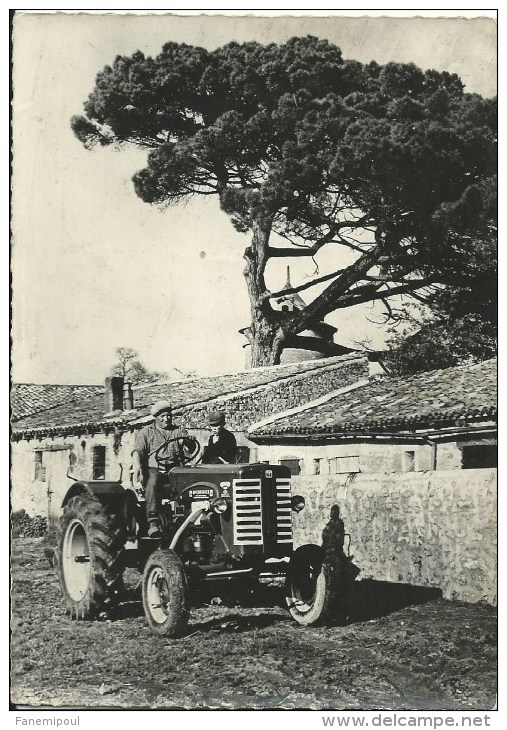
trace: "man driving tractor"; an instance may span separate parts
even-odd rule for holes
[[[189,464],[198,458],[200,445],[184,428],[173,423],[171,401],[156,402],[150,411],[154,421],[137,432],[132,452],[134,482],[143,485],[145,493],[123,486],[122,481],[74,480],[63,499],[58,538],[58,573],[67,612],[77,620],[95,617],[106,611],[111,611],[121,597],[123,570],[135,566],[142,574],[142,597],[144,613],[153,632],[160,636],[180,637],[185,631],[189,615],[188,606],[193,588],[201,588],[205,581],[251,577],[255,582],[264,574],[285,576],[287,605],[293,618],[302,625],[314,625],[326,619],[340,590],[339,576],[343,574],[343,560],[335,560],[337,550],[343,551],[344,529],[337,510],[326,529],[332,539],[327,546],[308,544],[293,548],[293,517],[304,508],[304,497],[292,493],[290,469],[283,465],[264,463],[232,463],[234,438],[224,436],[224,413],[214,411],[208,422],[213,432],[208,444],[209,465]]]
[[[155,421],[137,432],[133,452],[133,483],[142,483],[145,489],[146,507],[148,523],[148,536],[153,538],[161,536],[160,512],[161,506],[161,492],[162,486],[170,469],[184,463],[182,456],[183,443],[182,439],[188,438],[188,433],[184,427],[174,425],[172,419],[172,403],[167,400],[161,400],[154,404],[150,412]]]

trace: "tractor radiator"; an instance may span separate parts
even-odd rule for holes
[[[234,543],[238,545],[263,545],[262,518],[261,479],[240,479],[233,482],[233,509],[234,531]]]
[[[265,484],[263,489],[262,479],[238,479],[233,482],[233,503],[234,545],[263,545],[266,541],[280,543],[292,543],[292,518],[290,478],[277,478],[272,485]]]
[[[277,543],[292,543],[292,519],[291,496],[291,483],[290,478],[276,478],[276,508],[277,530]]]

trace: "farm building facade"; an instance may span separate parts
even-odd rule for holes
[[[47,515],[51,521],[59,515],[61,502],[70,483],[66,473],[77,479],[121,479],[124,484],[130,483],[131,454],[136,431],[150,421],[149,409],[156,400],[169,398],[173,402],[175,422],[183,423],[202,443],[208,438],[207,417],[210,410],[218,408],[225,412],[228,428],[234,432],[244,460],[257,461],[256,445],[248,439],[246,433],[249,426],[269,414],[280,412],[367,377],[370,364],[364,356],[353,354],[343,356],[255,369],[218,376],[142,385],[132,388],[120,378],[107,378],[105,387],[91,386],[35,386],[37,397],[30,413],[28,385],[18,385],[13,388],[11,500],[13,510],[24,508],[29,514]],[[51,392],[45,400],[42,395],[44,387]],[[54,392],[61,387],[59,396]]]
[[[422,373],[408,377],[379,377],[359,380],[313,401],[299,406],[286,413],[274,414],[249,428],[249,436],[258,446],[259,460],[290,461],[295,475],[412,472],[496,467],[497,442],[496,359],[481,363]]]
[[[298,518],[298,542],[319,542],[332,507],[338,506],[350,539],[350,548],[364,578],[440,588],[445,598],[496,603],[497,560],[496,551],[497,374],[496,359],[481,363],[404,377],[382,377],[357,382],[290,411],[267,418],[250,429],[249,436],[258,446],[258,458],[262,461],[287,463],[293,470],[293,488],[305,497],[307,505]]]
[[[76,479],[118,479],[129,485],[135,432],[151,420],[148,410],[155,401],[169,397],[174,404],[174,422],[183,423],[202,443],[208,438],[207,414],[217,407],[225,412],[228,428],[234,430],[243,460],[286,464],[293,472],[293,490],[306,496],[307,508],[293,520],[296,543],[319,542],[332,507],[338,505],[350,539],[350,548],[364,578],[440,588],[445,598],[496,603],[496,451],[497,437],[496,360],[407,377],[370,377],[367,357],[354,354],[256,369],[220,376],[131,387],[118,378],[106,379],[106,386],[77,386],[65,392],[52,385],[51,398],[34,401],[31,412],[27,386],[16,386],[13,391],[12,508],[56,518],[69,483],[67,474]],[[15,401],[16,389],[25,387],[23,403]]]

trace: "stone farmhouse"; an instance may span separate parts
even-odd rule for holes
[[[286,412],[272,415],[249,428],[249,436],[258,446],[259,460],[290,461],[294,474],[336,474],[410,472],[497,467],[497,403],[496,392],[497,366],[496,359],[474,365],[455,367],[407,377],[391,377],[383,376],[360,380]]]
[[[306,508],[294,518],[294,541],[319,543],[332,506],[338,505],[348,536],[348,546],[362,578],[438,588],[445,598],[496,603],[496,459],[497,437],[496,360],[405,377],[370,376],[370,364],[364,354],[349,354],[176,382],[158,382],[132,388],[120,378],[107,378],[104,386],[14,386],[12,396],[11,507],[55,519],[69,484],[67,473],[76,479],[120,479],[126,485],[130,481],[131,454],[136,430],[150,421],[149,409],[156,400],[169,397],[174,403],[175,421],[184,424],[203,443],[210,434],[206,427],[207,412],[220,407],[226,414],[228,427],[234,431],[244,460],[287,464],[293,473],[293,491],[306,497]]]
[[[496,557],[497,374],[496,359],[474,365],[455,367],[408,377],[384,377],[360,380],[286,412],[272,416],[250,427],[248,435],[258,446],[258,460],[272,462],[284,461],[293,469],[293,489],[304,496],[308,505],[298,518],[298,536],[304,541],[319,543],[332,506],[338,505],[350,540],[350,548],[363,578],[440,588],[445,598],[496,603]]]
[[[117,377],[107,378],[104,386],[38,386],[14,385],[12,397],[12,429],[11,502],[13,510],[24,508],[29,514],[47,515],[51,521],[59,515],[61,502],[70,483],[67,474],[79,479],[122,479],[123,483],[129,483],[135,432],[151,420],[149,413],[151,405],[159,399],[170,398],[174,405],[174,421],[184,424],[203,444],[210,435],[206,425],[208,411],[219,408],[225,412],[228,427],[235,433],[244,461],[257,461],[257,446],[245,435],[249,426],[270,414],[280,412],[367,377],[369,369],[368,359],[356,353],[330,358],[248,370],[237,373],[172,382],[160,382],[132,387]]]

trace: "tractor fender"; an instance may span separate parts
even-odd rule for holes
[[[81,482],[75,482],[70,488],[66,494],[62,503],[62,508],[66,505],[69,500],[78,495],[83,494],[88,494],[97,498],[102,504],[106,504],[110,502],[112,498],[116,501],[119,500],[123,506],[127,499],[127,491],[122,485],[117,482],[97,481],[85,481]]]

